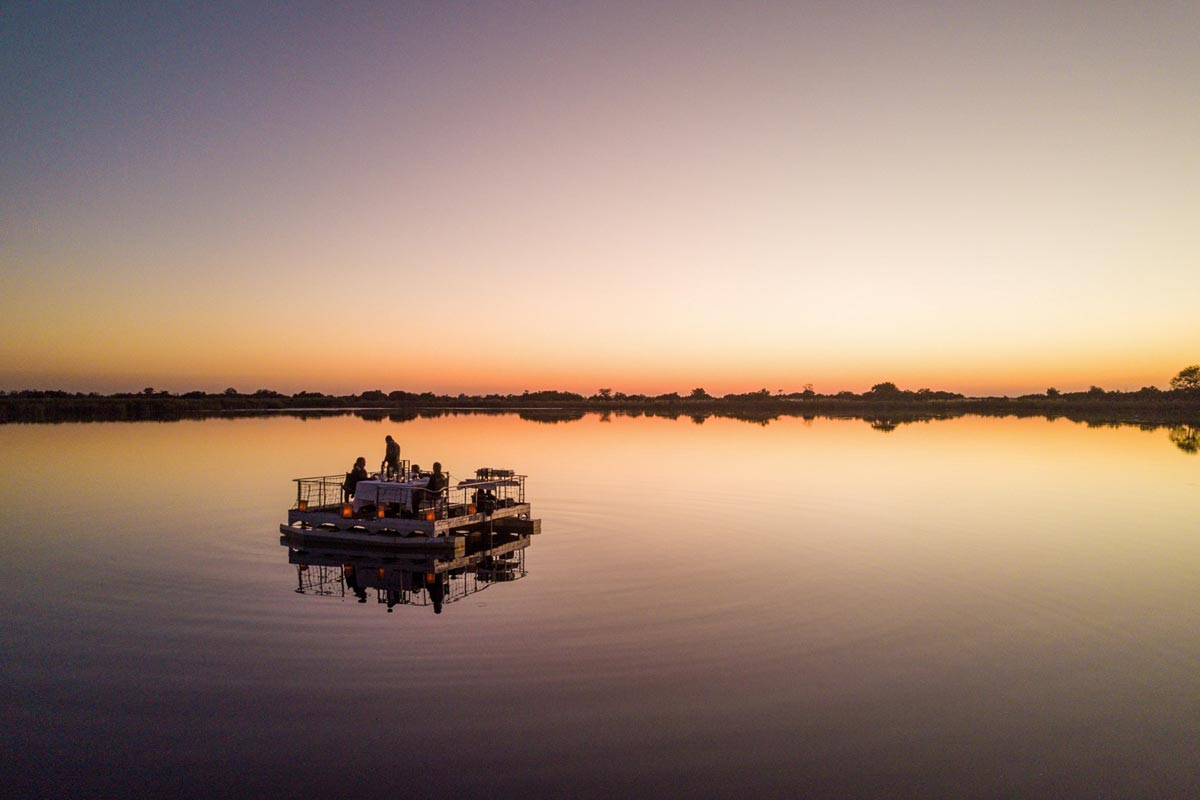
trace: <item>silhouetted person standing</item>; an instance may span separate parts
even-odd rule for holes
[[[398,476],[399,472],[400,447],[390,434],[385,437],[386,446],[385,455],[382,467],[387,477]]]

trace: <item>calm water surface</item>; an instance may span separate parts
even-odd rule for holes
[[[0,427],[0,486],[3,766],[6,794],[66,797],[173,793],[180,796],[680,796],[978,796],[1190,797],[1200,793],[1200,459],[1173,446],[1165,431],[1088,427],[1065,421],[964,418],[877,431],[860,421],[790,419],[763,426],[730,420],[599,419],[551,425],[505,416],[461,416],[396,423],[337,417]],[[432,610],[297,593],[298,575],[277,535],[299,477],[347,471],[358,454],[378,464],[389,432],[418,463],[439,460],[457,477],[483,466],[512,467],[529,475],[529,495],[544,530],[526,553],[527,575]]]

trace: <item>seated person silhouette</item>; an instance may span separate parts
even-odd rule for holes
[[[346,474],[346,478],[343,487],[346,500],[353,499],[357,485],[361,481],[369,478],[365,465],[365,457],[360,456],[356,461],[351,472]]]
[[[433,471],[429,476],[428,483],[423,490],[413,489],[414,503],[414,512],[422,505],[436,507],[437,502],[447,485],[446,476],[441,470],[441,462],[434,462]]]
[[[497,508],[498,500],[494,492],[490,489],[477,489],[473,496],[473,501],[476,505],[478,512],[486,514],[490,514]]]

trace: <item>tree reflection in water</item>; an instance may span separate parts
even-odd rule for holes
[[[1194,454],[1200,453],[1200,427],[1185,425],[1172,427],[1169,433],[1169,439],[1177,448],[1185,453]]]

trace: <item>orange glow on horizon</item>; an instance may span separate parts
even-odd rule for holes
[[[771,394],[799,392],[809,383],[820,394],[867,391],[875,383],[889,381],[906,390],[926,388],[977,396],[1040,393],[1053,386],[1061,391],[1083,391],[1096,384],[1108,390],[1135,390],[1148,385],[1166,389],[1171,376],[1200,358],[1181,352],[1135,363],[1114,364],[1098,358],[1063,358],[1062,363],[993,361],[961,367],[925,363],[801,366],[664,363],[653,360],[608,369],[500,362],[479,364],[444,362],[423,370],[406,364],[409,353],[403,349],[397,353],[367,354],[360,359],[310,360],[285,357],[218,364],[215,355],[193,361],[109,371],[69,360],[53,370],[49,367],[11,371],[1,389],[63,389],[67,391],[136,392],[147,386],[180,394],[194,390],[218,393],[231,386],[244,394],[267,388],[287,394],[308,390],[331,394],[355,394],[374,389],[453,395],[517,394],[547,390],[567,391],[589,396],[604,388],[631,395],[689,394],[693,388],[703,388],[712,396],[768,390]]]
[[[248,38],[230,56],[295,66],[272,71],[214,70],[188,55],[225,53],[209,25],[180,25],[180,40],[146,42],[168,64],[161,82],[142,80],[143,64],[96,55],[94,77],[71,68],[80,54],[131,28],[115,10],[85,43],[61,33],[74,11],[43,19],[33,5],[9,20],[47,49],[14,50],[12,70],[33,82],[11,98],[13,123],[0,242],[0,389],[59,388],[71,391],[309,390],[341,394],[373,389],[479,394],[555,389],[590,394],[604,386],[630,394],[769,391],[862,391],[879,382],[977,395],[1157,386],[1200,358],[1198,176],[1192,95],[1200,61],[1187,11],[1149,13],[1134,27],[1116,6],[1073,16],[1047,4],[1015,16],[981,3],[955,10],[955,24],[929,25],[922,11],[856,11],[837,4],[786,4],[751,14],[733,5],[682,14],[654,13],[635,26],[614,13],[528,11],[527,23],[497,31],[479,9],[451,15],[463,38],[428,48],[444,32],[389,13],[298,50],[290,39]],[[135,113],[103,120],[76,99],[96,96],[84,78],[111,88],[113,107],[162,109],[158,126],[141,125]],[[220,97],[273,98],[251,115],[219,103],[190,103],[197,85]],[[329,75],[318,104],[302,75]]]

